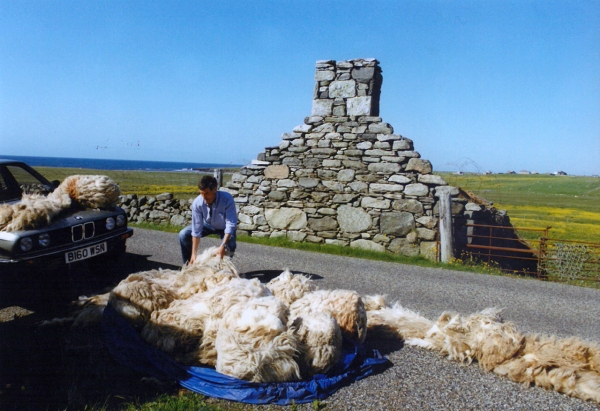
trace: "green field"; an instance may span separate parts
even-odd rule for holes
[[[164,193],[171,193],[178,199],[185,198],[183,199],[193,198],[198,195],[198,190],[197,185],[200,179],[204,174],[188,172],[159,172],[137,171],[102,170],[67,168],[34,167],[41,173],[50,180],[58,180],[63,181],[66,177],[76,174],[91,174],[106,175],[118,183],[121,189],[124,194],[151,195],[156,195]],[[223,177],[225,183],[231,178],[230,174],[225,173]]]
[[[456,175],[448,173],[439,173],[449,184],[470,191],[494,203],[495,208],[506,210],[514,227],[544,228],[550,225],[549,238],[595,242],[600,242],[600,177],[589,177],[537,175],[502,174],[484,175],[472,174]],[[525,232],[520,232],[526,239],[536,235]]]

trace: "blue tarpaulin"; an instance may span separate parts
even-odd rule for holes
[[[255,383],[242,380],[219,373],[214,368],[198,366],[185,366],[175,361],[165,353],[147,344],[133,327],[108,305],[104,312],[102,325],[105,343],[112,356],[119,362],[141,373],[163,379],[177,380],[185,388],[212,397],[247,403],[288,405],[293,403],[304,403],[324,399],[342,387],[375,373],[380,372],[391,366],[390,362],[376,350],[368,349],[356,342],[345,339],[343,345],[343,353],[337,365],[329,373],[315,375],[312,379],[294,382]]]

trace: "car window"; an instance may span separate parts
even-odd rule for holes
[[[14,183],[15,180],[18,186],[18,187],[22,193],[31,194],[40,194],[47,195],[50,191],[51,188],[46,185],[26,170],[18,166],[12,165],[7,165],[6,168],[8,174],[4,176],[8,179],[13,178],[14,182],[7,181],[9,189]],[[12,187],[13,191],[16,188]]]

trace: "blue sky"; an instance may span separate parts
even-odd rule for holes
[[[396,133],[412,139],[421,156],[432,161],[435,171],[565,171],[570,174],[600,174],[600,1],[352,1],[52,1],[0,0],[0,154],[69,157],[131,159],[246,164],[267,147],[278,145],[284,132],[289,132],[310,115],[316,59],[378,58],[383,71],[380,117],[393,126]]]

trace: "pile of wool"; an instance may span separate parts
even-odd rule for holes
[[[521,334],[513,323],[504,321],[500,316],[500,310],[492,308],[464,317],[457,313],[445,312],[434,322],[396,303],[392,306],[374,306],[372,310],[367,311],[369,334],[378,337],[403,339],[407,345],[417,346],[436,351],[450,359],[465,363],[477,362],[482,369],[524,384],[539,386],[585,400],[592,400],[600,403],[600,346],[574,337],[562,339],[554,337]]]
[[[220,258],[213,247],[205,250],[193,264],[187,265],[180,270],[153,270],[135,273],[124,279],[108,293],[78,300],[80,311],[68,320],[75,326],[90,324],[101,319],[104,308],[109,305],[135,328],[147,343],[165,352],[180,363],[191,365],[206,365],[215,367],[218,372],[242,379],[257,382],[294,381],[328,371],[339,361],[342,350],[342,335],[364,342],[366,327],[366,312],[360,296],[353,291],[339,290],[319,290],[310,278],[286,270],[266,285],[255,279],[240,278],[239,274],[229,257]],[[54,319],[52,323],[67,322],[67,319]]]
[[[13,204],[0,204],[0,231],[16,231],[40,228],[47,225],[58,215],[65,210],[77,205],[82,207],[103,209],[115,206],[121,193],[118,185],[107,176],[95,175],[74,175],[67,178],[52,192],[46,196],[39,194],[23,194],[20,202]]]

